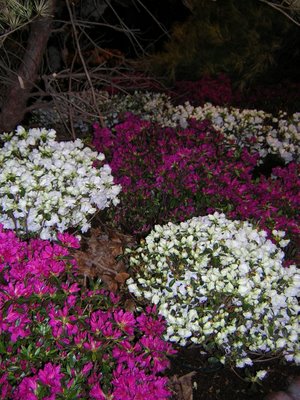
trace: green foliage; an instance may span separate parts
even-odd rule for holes
[[[191,14],[184,23],[174,25],[171,40],[166,43],[164,51],[151,56],[151,62],[155,70],[160,73],[164,71],[170,80],[186,79],[195,80],[206,74],[217,74],[225,72],[242,87],[260,78],[276,64],[277,58],[283,45],[294,30],[299,28],[295,26],[286,18],[268,5],[251,0],[231,0],[223,1],[189,0],[189,7]]]
[[[29,22],[36,16],[44,16],[44,17],[48,15],[48,0],[0,0],[0,32],[5,29],[12,30],[18,29],[25,24]]]

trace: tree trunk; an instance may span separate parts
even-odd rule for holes
[[[55,7],[56,0],[48,0],[49,7],[48,12],[49,16],[45,17],[41,17],[33,21],[30,26],[30,32],[24,56],[22,62],[17,71],[12,73],[11,83],[7,91],[7,95],[0,113],[0,132],[5,131],[5,132],[13,130],[23,119],[26,111],[27,102],[31,91],[38,76],[39,69],[51,30],[51,25]]]

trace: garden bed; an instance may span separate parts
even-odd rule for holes
[[[73,143],[57,140],[54,131],[18,127],[15,133],[2,135],[1,171],[0,287],[1,321],[0,361],[0,400],[84,399],[105,400],[112,397],[117,400],[164,400],[171,397],[175,400],[261,400],[274,391],[286,390],[293,379],[300,375],[299,322],[297,315],[299,282],[298,263],[300,187],[299,170],[300,148],[300,114],[273,116],[262,111],[237,109],[206,104],[201,108],[187,104],[174,106],[165,95],[136,93],[117,100],[115,112],[105,116],[107,128],[94,124],[94,138],[87,148],[79,138]],[[80,232],[83,236],[80,244],[74,236]]]

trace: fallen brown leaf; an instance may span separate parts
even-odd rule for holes
[[[125,302],[124,307],[126,311],[134,312],[136,309],[136,302],[132,299],[127,299]]]
[[[176,400],[193,400],[193,388],[192,377],[197,374],[195,373],[197,372],[193,371],[189,373],[180,377],[176,375],[173,376],[170,381],[174,391],[176,394]]]
[[[124,284],[125,282],[130,276],[128,273],[124,272],[120,272],[115,276],[115,280],[119,283]]]

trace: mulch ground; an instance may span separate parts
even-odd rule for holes
[[[172,359],[171,368],[167,374],[173,379],[173,386],[176,393],[173,400],[263,400],[275,392],[288,390],[289,385],[300,375],[300,366],[295,366],[277,359],[259,363],[255,368],[257,371],[263,369],[268,371],[267,376],[261,381],[261,384],[254,384],[245,380],[245,369],[231,369],[217,364],[213,365],[209,364],[207,360],[207,356],[201,353],[199,348],[195,347],[190,348],[181,349],[177,355]]]

